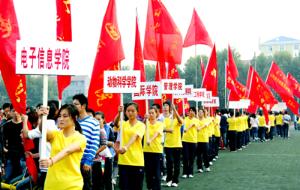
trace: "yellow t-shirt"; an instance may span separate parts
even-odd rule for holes
[[[132,137],[132,136],[137,135],[138,135],[138,137],[135,142],[132,143],[124,154],[119,154],[118,163],[119,165],[140,166],[144,166],[144,159],[142,143],[142,139],[145,133],[145,124],[139,121],[133,126],[130,125],[129,121],[123,121],[121,131],[122,135],[121,133],[122,146],[127,145],[127,144]]]
[[[220,118],[221,120],[220,116],[216,116],[214,119],[214,136],[216,137],[220,137],[221,136],[220,129]]]
[[[249,129],[248,118],[248,116],[246,115],[244,115],[243,118],[245,130]]]
[[[76,131],[74,134],[68,137],[65,137],[62,131],[52,131],[53,137],[50,142],[52,147],[50,154],[52,158],[65,148],[70,145],[77,142],[80,146],[80,151],[69,154],[49,168],[48,170],[44,189],[47,190],[65,189],[76,190],[81,190],[83,186],[83,180],[82,175],[80,169],[80,164],[86,144],[86,139],[83,135]]]
[[[283,116],[284,115],[280,114],[276,116],[275,117],[276,125],[283,125]]]
[[[181,130],[180,132],[181,126],[177,119],[173,119],[175,120],[168,118],[166,118],[164,119],[165,129],[173,129],[173,131],[172,133],[166,132],[165,135],[165,140],[164,147],[171,148],[180,148],[182,147],[181,134]]]
[[[264,116],[258,116],[258,120],[259,122],[258,123],[259,127],[266,127],[266,123],[265,118]]]
[[[227,119],[228,125],[229,125],[228,130],[229,131],[237,131],[237,118],[233,117],[231,117]]]
[[[272,113],[270,116],[269,114],[269,124],[271,127],[275,127],[275,117]]]
[[[145,130],[144,140],[144,152],[157,153],[161,153],[163,152],[162,139],[164,126],[165,125],[161,122],[158,121],[151,125],[149,121],[147,125],[148,129]],[[158,133],[158,136],[149,144],[151,145],[147,145],[147,130],[148,130],[149,135],[149,139],[153,139],[152,138],[156,133]]]
[[[208,127],[209,126],[202,128],[199,132],[198,130],[197,141],[198,142],[207,143],[209,142]],[[207,118],[202,118],[204,119],[199,120],[199,126],[202,127],[205,125],[208,125],[209,121]]]
[[[243,118],[240,116],[236,118],[236,126],[237,132],[242,132],[244,127],[244,125]]]
[[[214,133],[214,122],[212,117],[207,117],[208,122],[209,120],[208,133],[209,137],[212,137]]]
[[[183,133],[182,141],[185,142],[193,143],[197,143],[197,128],[199,123],[198,119],[194,117],[195,118],[190,119],[189,117],[186,117],[184,121],[185,127],[185,129],[189,128],[186,132]],[[191,128],[188,127],[192,126]]]

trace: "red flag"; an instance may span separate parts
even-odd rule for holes
[[[103,83],[104,70],[117,70],[120,68],[118,66],[120,61],[124,59],[123,46],[122,48],[121,37],[118,27],[116,13],[115,0],[110,0],[103,20],[100,38],[99,40],[97,54],[95,60],[88,93],[89,107],[96,111],[100,110],[104,112],[106,116],[107,121],[112,121],[114,118],[118,108],[120,104],[120,94],[107,94],[103,93],[104,88]]]
[[[247,77],[246,85],[247,91],[247,99],[249,96],[250,88],[252,77],[253,71],[253,67],[251,66],[249,66]],[[258,108],[258,106],[251,100],[250,99],[250,104],[247,110],[248,113],[256,113],[256,112]]]
[[[300,97],[300,85],[298,81],[291,75],[293,74],[288,73],[287,76],[288,82],[291,89],[293,93],[293,95],[298,97],[299,99]]]
[[[72,35],[71,16],[71,5],[69,0],[56,0],[57,22],[56,34],[58,42],[59,41],[72,41]],[[71,76],[57,76],[58,96],[59,100],[61,100],[63,91],[66,87],[70,85],[71,81]]]
[[[15,110],[20,113],[26,113],[26,75],[16,75],[16,41],[20,39],[19,32],[18,24],[16,16],[14,7],[13,0],[0,0],[0,61],[0,69],[3,80],[9,97],[12,103]]]
[[[299,112],[299,105],[293,96],[293,92],[289,85],[289,83],[288,79],[281,69],[279,68],[277,64],[273,61],[267,78],[266,83],[267,84],[275,90],[286,104],[289,109],[295,114],[298,114]]]
[[[182,55],[182,38],[179,30],[173,20],[171,16],[163,4],[160,0],[149,0],[146,25],[144,45],[144,59],[163,62],[167,62],[175,64],[180,64]]]
[[[204,77],[205,69],[204,63],[202,57],[200,57],[200,63],[201,71],[202,79]]]
[[[212,91],[212,95],[214,96],[218,96],[218,73],[217,58],[216,49],[214,44],[212,51],[209,61],[206,68],[202,83],[202,88],[206,88],[207,91]]]
[[[255,104],[259,106],[263,109],[266,120],[267,124],[268,122],[268,112],[267,105],[273,105],[277,103],[277,101],[274,97],[271,91],[260,77],[255,70],[253,70],[251,82],[250,92],[249,95],[249,99],[253,101]]]
[[[205,27],[197,13],[195,9],[193,10],[193,14],[189,28],[184,41],[183,47],[187,47],[198,44],[203,44],[213,47],[213,44],[209,35]]]
[[[140,35],[138,25],[138,20],[136,16],[136,36],[135,43],[134,60],[134,70],[139,70],[141,73],[141,82],[145,82],[146,80],[146,76],[145,72],[143,59],[142,50],[140,39]],[[143,117],[144,117],[145,114],[147,110],[146,109],[146,101],[149,101],[147,100],[137,100],[133,101],[136,102],[139,106],[139,115]]]
[[[239,76],[238,70],[234,60],[230,46],[228,44],[228,63],[227,68],[228,66],[228,71],[230,72],[232,77],[235,79]]]

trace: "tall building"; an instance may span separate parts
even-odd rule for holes
[[[273,39],[260,44],[259,45],[260,52],[267,56],[273,55],[277,52],[280,52],[285,51],[289,53],[290,53],[291,56],[294,57],[299,55],[300,41],[300,40],[287,37],[283,36],[280,36]]]
[[[69,101],[72,101],[72,97],[76,94],[81,93],[85,94],[87,96],[89,85],[90,79],[87,77],[89,76],[72,76],[71,84],[63,91],[62,104],[67,103],[72,103]]]

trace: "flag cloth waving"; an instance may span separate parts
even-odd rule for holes
[[[293,77],[291,73],[288,73],[287,76],[288,82],[291,89],[293,93],[293,95],[298,97],[299,99],[300,97],[300,86],[299,82],[294,78],[296,77]]]
[[[119,62],[124,59],[123,46],[122,48],[121,37],[118,27],[116,12],[115,0],[110,0],[103,20],[100,38],[98,44],[97,54],[95,60],[90,84],[88,94],[89,107],[96,111],[104,111],[107,121],[113,121],[114,117],[117,112],[117,109],[120,104],[120,94],[106,94],[103,92],[104,88],[104,70],[119,70]]]

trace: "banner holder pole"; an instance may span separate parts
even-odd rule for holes
[[[47,117],[48,116],[44,115],[42,117],[42,133],[41,148],[40,159],[45,159],[46,157],[46,147],[47,129],[46,127]],[[47,108],[48,96],[48,75],[43,74],[43,107]]]

